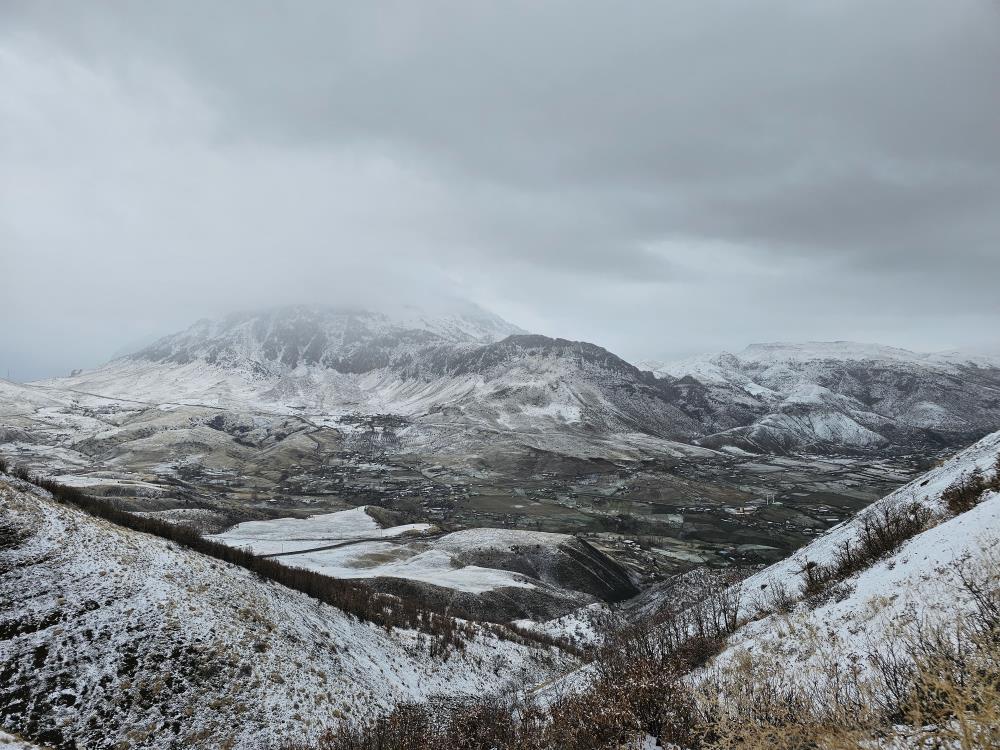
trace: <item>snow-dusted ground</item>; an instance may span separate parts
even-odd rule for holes
[[[554,637],[566,639],[581,646],[592,646],[599,645],[603,640],[604,632],[601,626],[602,621],[609,617],[610,611],[608,605],[596,603],[579,609],[561,617],[542,622],[527,619],[517,620],[513,623],[524,629]]]
[[[744,580],[742,599],[746,607],[752,606],[752,600],[759,595],[762,586],[782,586],[791,591],[797,591],[803,585],[801,571],[807,562],[826,564],[832,561],[837,551],[844,542],[857,540],[860,521],[866,514],[877,513],[882,506],[919,502],[938,513],[942,513],[941,493],[962,477],[977,469],[989,474],[1000,451],[1000,431],[987,436],[973,445],[951,457],[947,461],[868,507],[854,518],[830,529],[820,537],[787,558]],[[970,540],[959,534],[964,522],[959,518],[946,522],[945,528],[952,529],[956,542],[975,548],[975,539]]]
[[[889,645],[913,624],[951,623],[959,612],[973,605],[959,578],[959,571],[997,576],[1000,564],[1000,493],[987,493],[979,505],[955,517],[947,514],[940,498],[943,491],[977,469],[991,477],[1000,449],[1000,432],[995,432],[873,504],[849,521],[839,525],[785,559],[732,586],[731,599],[739,601],[742,616],[750,620],[729,637],[726,648],[694,677],[701,680],[742,666],[753,659],[794,681],[800,680],[814,687],[821,684],[831,665],[862,667],[870,647]],[[920,502],[938,515],[938,522],[904,543],[897,551],[837,585],[837,594],[820,603],[802,601],[803,577],[801,571],[807,562],[829,564],[843,541],[857,539],[863,515],[878,512],[880,507]],[[564,692],[584,690],[592,679],[593,667],[585,666],[542,686],[535,695],[541,704]],[[753,619],[777,588],[795,599],[790,610]],[[532,626],[557,632],[566,624],[572,627],[573,616]]]
[[[108,748],[120,743],[142,747],[245,748],[274,747],[287,738],[312,735],[339,719],[376,714],[403,700],[421,700],[436,695],[477,695],[499,688],[509,680],[544,679],[566,658],[556,652],[524,647],[500,640],[479,628],[467,647],[444,660],[430,657],[426,637],[409,630],[387,630],[358,621],[333,608],[233,566],[184,550],[165,540],[117,527],[46,499],[44,495],[12,480],[0,482],[0,522],[25,537],[0,551],[4,588],[0,616],[8,634],[0,643],[0,663],[13,666],[8,687],[25,688],[39,702],[30,704],[43,729],[56,729],[85,747]],[[8,729],[18,730],[25,716],[8,712]]]
[[[555,547],[571,538],[566,535],[501,529],[474,529],[451,533],[433,540],[422,540],[420,536],[435,529],[430,524],[410,524],[382,529],[362,506],[351,510],[319,515],[304,519],[280,519],[242,523],[212,538],[232,546],[245,547],[258,554],[280,554],[283,564],[314,570],[337,578],[362,578],[385,577],[417,581],[471,593],[481,593],[504,587],[532,588],[536,585],[525,576],[505,570],[460,563],[455,554],[471,551],[511,550],[519,545]]]
[[[265,555],[309,549],[350,541],[381,538],[390,538],[403,535],[424,533],[434,529],[433,525],[425,523],[408,524],[384,529],[367,513],[365,505],[349,510],[312,516],[304,519],[286,518],[263,521],[252,521],[239,524],[221,534],[209,537],[232,546],[249,548],[253,553]]]
[[[25,740],[20,739],[0,730],[0,750],[44,750],[42,746],[31,743]]]
[[[947,623],[973,604],[959,577],[960,572],[995,576],[1000,570],[1000,493],[987,493],[979,505],[957,516],[948,515],[942,505],[941,492],[977,468],[990,476],[1000,450],[1000,432],[994,433],[866,509],[859,516],[835,528],[786,559],[745,580],[739,587],[743,612],[748,615],[775,587],[801,597],[803,579],[801,572],[806,562],[830,563],[842,542],[857,539],[861,517],[884,506],[920,502],[939,514],[940,522],[910,539],[889,556],[837,585],[836,595],[818,604],[801,602],[786,613],[775,613],[747,624],[730,637],[726,650],[715,659],[709,670],[725,670],[746,660],[747,656],[776,665],[793,681],[797,676],[815,683],[822,681],[825,667],[834,664],[864,666],[864,656],[873,645],[886,646],[915,624]]]

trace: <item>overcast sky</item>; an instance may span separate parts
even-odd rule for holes
[[[593,341],[633,360],[741,348],[754,341],[854,339],[929,350],[1000,344],[1000,3],[989,0],[807,0],[587,2],[193,2],[2,2],[0,10],[0,368],[23,380],[97,364],[122,347],[231,310],[295,302],[360,302],[369,297],[453,294],[469,298],[534,332]]]

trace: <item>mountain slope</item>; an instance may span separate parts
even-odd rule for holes
[[[806,344],[756,344],[737,354],[724,353],[656,367],[656,373],[675,388],[678,405],[689,415],[699,420],[705,433],[698,443],[715,448],[730,446],[756,451],[911,449],[967,443],[1000,426],[1000,357],[955,353],[921,354],[895,348],[847,342],[817,342]]]
[[[412,308],[388,314],[369,310],[298,306],[230,316],[220,321],[204,321],[97,370],[37,384],[55,394],[99,395],[154,405],[176,404],[326,418],[350,413],[399,415],[419,425],[407,438],[440,452],[464,430],[474,430],[473,445],[497,440],[580,456],[639,455],[645,437],[718,449],[735,448],[753,452],[903,452],[961,445],[1000,426],[1000,357],[951,353],[928,355],[895,348],[846,342],[753,345],[739,353],[697,358],[644,372],[597,345],[527,334],[485,311],[469,306],[429,315]],[[666,444],[665,452],[693,452]]]
[[[491,314],[470,305],[456,311],[431,316],[413,308],[398,309],[391,314],[362,309],[309,306],[297,306],[231,315],[219,321],[202,320],[183,332],[166,337],[123,359],[135,361],[186,363],[198,360],[230,369],[242,369],[251,374],[272,375],[302,366],[319,366],[345,373],[360,373],[394,364],[425,347],[448,345],[479,345],[489,343],[523,331]]]
[[[180,548],[162,539],[117,527],[57,503],[25,483],[0,479],[0,722],[6,728],[58,747],[135,747],[258,748],[312,736],[337,721],[378,713],[397,703],[437,695],[472,695],[494,690],[527,672],[541,678],[561,660],[558,654],[503,641],[476,627],[468,644],[445,659],[432,655],[430,638],[408,630],[387,631],[240,569]]]
[[[724,590],[705,588],[699,601],[667,610],[647,623],[609,635],[610,650],[591,663],[540,689],[535,697],[542,706],[558,703],[567,692],[577,696],[586,712],[574,716],[575,723],[591,722],[605,731],[621,731],[618,715],[635,717],[625,731],[658,733],[659,743],[648,737],[648,746],[697,747],[700,737],[713,736],[722,748],[803,747],[996,747],[1000,732],[996,709],[1000,610],[1000,432],[995,432],[816,539],[793,555]],[[964,504],[949,503],[956,486],[966,487]],[[617,711],[604,715],[598,707],[618,701]]]
[[[873,669],[870,656],[941,625],[953,632],[957,622],[982,603],[968,586],[970,579],[995,601],[1000,601],[1000,559],[995,552],[1000,539],[1000,492],[985,490],[977,506],[956,515],[948,511],[942,496],[948,488],[978,472],[991,480],[1000,464],[1000,432],[995,432],[861,512],[857,517],[833,529],[783,561],[769,567],[737,585],[743,615],[753,619],[729,637],[725,650],[715,659],[708,674],[712,680],[741,673],[752,663],[758,674],[770,674],[775,681],[824,694],[838,678],[831,665],[851,665],[854,670]],[[914,502],[927,509],[937,520],[871,565],[832,583],[824,593],[802,598],[804,571],[810,565],[831,566],[849,543],[857,551],[865,522],[895,508],[905,508]],[[775,602],[789,599],[794,602],[775,611]],[[753,615],[759,610],[769,612],[760,618]]]
[[[400,415],[422,424],[415,438],[453,433],[463,426],[538,446],[551,447],[568,434],[571,442],[584,443],[615,435],[642,435],[685,442],[699,433],[700,425],[671,403],[672,392],[661,382],[596,345],[525,334],[489,314],[397,319],[370,311],[294,307],[203,322],[97,370],[36,384],[49,392],[124,399],[148,405],[196,405],[237,410],[325,417],[355,413]]]

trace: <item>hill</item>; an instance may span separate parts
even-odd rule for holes
[[[472,696],[550,674],[566,658],[560,652],[499,639],[491,630],[470,624],[459,645],[445,646],[434,636],[412,630],[380,627],[239,568],[177,546],[167,540],[119,527],[57,502],[25,482],[5,477],[0,478],[0,581],[0,721],[4,727],[56,747],[257,748],[310,738],[339,721],[376,715],[401,702],[444,696]]]

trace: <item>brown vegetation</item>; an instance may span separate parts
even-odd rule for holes
[[[837,660],[811,667],[809,674],[797,674],[781,659],[747,655],[735,660],[701,688],[697,699],[704,726],[701,735],[704,747],[716,750],[794,750],[811,746],[841,750],[863,747],[922,747],[976,749],[1000,746],[1000,569],[995,560],[977,569],[960,569],[961,585],[973,606],[947,623],[916,618],[893,639],[872,644],[858,662],[848,666]]]
[[[832,585],[870,567],[876,562],[892,553],[908,540],[929,527],[934,521],[934,513],[927,507],[917,502],[880,505],[863,513],[858,519],[858,535],[856,540],[843,542],[830,565],[822,565],[813,561],[807,562],[802,570],[804,581],[803,593],[806,597],[816,599],[828,592]]]
[[[549,698],[547,706],[507,696],[485,697],[470,704],[407,704],[385,717],[328,732],[312,748],[316,750],[552,750],[618,750],[637,746],[643,737],[653,736],[663,745],[696,750],[798,750],[802,748],[853,750],[859,747],[945,747],[966,750],[1000,746],[1000,566],[994,559],[977,568],[963,567],[958,571],[964,597],[972,606],[946,624],[917,617],[892,640],[873,644],[849,667],[837,658],[804,672],[791,667],[781,654],[734,653],[719,667],[709,661],[724,645],[726,636],[738,625],[739,604],[728,590],[722,597],[714,596],[689,611],[662,616],[658,621],[623,629],[595,656],[586,688]],[[869,554],[889,543],[884,530],[898,527],[883,514],[874,517],[861,539],[872,539]],[[695,678],[693,671],[708,664],[708,669]]]
[[[1000,492],[1000,455],[997,455],[992,478],[988,480],[984,477],[983,473],[978,469],[963,477],[942,493],[942,498],[948,508],[953,514],[957,515],[972,509],[980,502],[984,494],[988,491]]]

